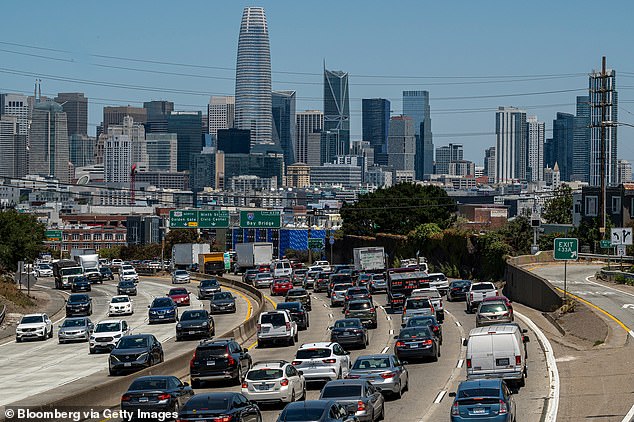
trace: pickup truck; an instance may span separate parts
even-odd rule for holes
[[[472,283],[469,289],[466,293],[466,302],[467,312],[472,313],[484,299],[489,297],[498,296],[497,289],[493,283],[487,282],[480,283]]]
[[[416,289],[412,291],[411,298],[428,298],[432,303],[436,313],[436,318],[439,323],[443,323],[444,319],[444,311],[442,297],[440,291],[435,287],[426,288]]]

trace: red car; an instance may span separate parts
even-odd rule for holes
[[[503,301],[507,307],[509,311],[511,316],[513,316],[513,308],[511,300],[506,297],[502,295],[500,296],[496,296],[488,297],[483,299],[483,302],[499,301]]]
[[[286,295],[286,293],[294,287],[290,279],[282,278],[284,279],[275,279],[271,285],[270,289],[270,293],[272,296],[279,295]]]
[[[190,293],[187,289],[182,287],[172,288],[167,295],[169,297],[179,306],[190,306]]]

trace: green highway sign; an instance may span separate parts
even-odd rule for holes
[[[61,241],[62,239],[62,230],[46,230],[45,232],[45,236],[47,241]]]
[[[240,228],[281,228],[281,216],[279,211],[246,211],[242,210],[240,213]]]
[[[198,213],[198,228],[228,228],[230,223],[229,211],[217,210],[199,210]]]
[[[611,241],[609,240],[600,240],[600,247],[606,249],[612,247]]]
[[[309,238],[308,241],[308,249],[323,249],[324,247],[324,239],[320,238]]]
[[[554,260],[578,260],[578,238],[555,238],[554,241]]]
[[[195,210],[170,210],[170,217],[169,228],[198,228],[198,212]]]

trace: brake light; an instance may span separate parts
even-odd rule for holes
[[[366,407],[363,401],[359,400],[357,403],[357,411],[365,411],[366,409]]]
[[[256,327],[258,332],[261,331],[261,324],[257,324],[257,326]]]
[[[210,419],[214,422],[230,422],[234,419],[233,418],[232,416],[220,416],[222,417],[217,417]]]
[[[432,345],[433,343],[433,341],[428,339],[429,340],[424,340],[423,343],[423,345]]]
[[[336,359],[323,359],[322,361],[325,363],[331,363],[329,364],[336,363]]]
[[[130,401],[130,395],[126,394],[125,394],[121,396],[121,401],[124,402]]]
[[[350,300],[350,296],[346,296],[345,300],[346,298],[346,300]]]
[[[358,375],[350,375],[350,374],[346,376],[346,379],[358,379],[361,377]]]
[[[396,373],[394,372],[385,372],[380,374],[381,378],[385,379],[390,378],[392,378],[396,376]]]
[[[346,310],[345,315],[348,316],[349,316],[350,312],[349,310]]]
[[[439,327],[437,326],[433,326],[432,329],[434,332],[438,332],[439,331]]]
[[[453,406],[452,404],[451,415],[454,416],[459,416],[459,409],[458,402],[454,402]]]
[[[404,347],[405,345],[405,343],[401,341],[397,341],[395,345],[397,347]]]
[[[286,322],[286,329],[289,330],[291,329],[291,325],[290,322]]]
[[[473,297],[474,297],[473,293],[470,293],[470,300],[473,301]]]
[[[234,365],[236,362],[234,358],[227,352],[228,353],[224,356],[227,358],[228,365]]]
[[[196,351],[194,351],[194,354],[191,360],[190,361],[190,368],[194,366],[194,363],[196,359]]]
[[[283,386],[288,386],[289,384],[289,380],[285,378],[281,380],[280,385]]]
[[[515,363],[517,366],[521,365],[521,355],[516,355],[515,358]]]
[[[246,389],[248,388],[248,386],[247,382],[243,382],[241,386],[241,388]]]
[[[443,303],[441,298],[439,301],[439,307],[442,308],[443,307]]]
[[[369,312],[370,310],[370,313],[375,313],[375,308],[370,308]]]
[[[301,361],[295,360],[291,362],[291,365],[296,366],[301,364],[303,362]]]
[[[157,398],[159,401],[168,400],[171,398],[171,395],[166,393],[162,394],[159,394]]]
[[[500,398],[499,403],[499,414],[507,414],[507,412],[508,412],[506,403],[502,400]]]
[[[466,364],[467,368],[471,368],[472,367],[472,363],[471,359],[467,358],[469,359],[466,359]]]

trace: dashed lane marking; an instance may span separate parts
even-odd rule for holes
[[[330,320],[331,319],[333,319],[333,315],[331,312],[329,315]]]
[[[387,352],[389,348],[389,346],[386,346],[381,352],[381,354],[383,354]]]
[[[329,307],[324,303],[322,304],[324,308],[325,308]]]
[[[465,360],[461,359],[457,362],[457,364],[456,368],[462,368],[464,361]]]
[[[443,390],[439,392],[434,401],[434,404],[440,404],[447,392],[446,390]]]
[[[389,330],[389,335],[393,335],[394,334],[394,330],[392,329]]]
[[[455,322],[456,326],[460,327],[461,325],[461,323],[460,322],[456,320]]]
[[[392,320],[391,316],[387,315],[386,317],[388,321]]]

